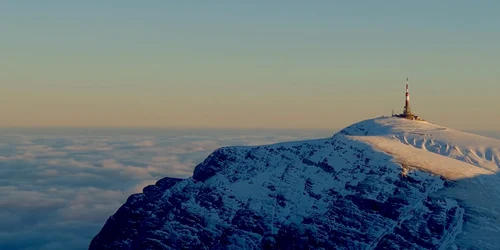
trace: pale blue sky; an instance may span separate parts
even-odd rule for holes
[[[404,99],[404,79],[409,76],[413,110],[425,118],[440,124],[462,129],[496,129],[500,127],[499,71],[500,59],[500,1],[494,1],[287,1],[110,1],[1,1],[0,6],[0,104],[1,126],[138,127],[181,127],[340,128],[360,120],[391,113],[392,108],[401,111]]]

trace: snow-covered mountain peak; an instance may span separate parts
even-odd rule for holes
[[[393,117],[380,117],[378,118],[364,120],[349,126],[339,132],[342,134],[357,136],[384,136],[389,137],[398,136],[406,136],[407,139],[414,139],[410,136],[419,136],[419,138],[436,139],[451,143],[465,145],[476,144],[478,143],[486,147],[499,147],[500,140],[495,139],[461,131],[441,126],[425,121],[411,120]]]
[[[452,249],[457,248],[500,249],[500,180],[498,173],[499,141],[438,126],[427,122],[413,121],[396,118],[376,118],[353,124],[329,138],[251,147],[226,147],[217,150],[195,168],[193,176],[187,179],[165,178],[145,188],[143,193],[130,196],[126,203],[108,220],[102,230],[92,241],[89,249]]]
[[[424,121],[417,121],[390,117],[388,118],[379,118],[366,120],[352,125],[344,129],[340,133],[370,144],[376,148],[391,155],[400,163],[433,172],[449,179],[468,178],[481,174],[495,174],[500,168],[500,140],[489,138],[444,127]]]

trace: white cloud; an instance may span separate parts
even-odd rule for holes
[[[32,211],[40,209],[52,208],[56,208],[61,206],[65,203],[64,199],[57,197],[53,197],[48,194],[36,191],[21,190],[17,189],[12,189],[12,187],[9,187],[9,192],[2,192],[2,198],[0,201],[0,208],[22,210],[27,210]]]
[[[100,144],[94,145],[73,145],[67,146],[63,148],[64,150],[75,151],[109,151],[113,149],[113,148],[108,146],[108,145],[101,143]]]
[[[91,168],[95,167],[91,164],[87,162],[83,162],[75,160],[76,159],[66,158],[60,158],[56,159],[51,159],[46,161],[46,164],[53,166],[64,167],[68,167],[87,168]]]
[[[168,152],[172,154],[184,154],[202,151],[212,151],[216,149],[221,147],[221,145],[218,141],[212,140],[202,140],[198,141],[192,141],[181,143],[183,144],[169,146],[164,149]]]
[[[135,146],[142,147],[151,147],[155,146],[155,142],[154,142],[151,140],[145,140],[137,143],[135,143]]]
[[[22,145],[17,147],[19,151],[24,152],[24,155],[29,155],[35,157],[57,157],[64,156],[68,153],[65,152],[57,151],[53,148],[49,146],[43,145],[35,145],[31,144],[29,145]]]
[[[120,163],[113,159],[109,159],[101,162],[101,164],[102,168],[107,169],[115,170],[117,172],[124,175],[128,175],[132,178],[138,178],[142,179],[147,178],[152,176],[149,173],[149,169],[147,168],[132,166],[125,165]]]
[[[91,239],[101,228],[105,222],[126,200],[129,195],[141,192],[143,188],[166,176],[175,177],[188,177],[192,175],[193,168],[215,149],[228,145],[245,145],[263,141],[270,142],[278,142],[283,135],[269,135],[255,134],[241,136],[237,134],[223,136],[216,134],[183,136],[183,134],[150,136],[112,134],[108,136],[52,135],[37,135],[1,134],[0,139],[0,177],[0,249],[87,249]]]
[[[45,170],[39,174],[42,176],[56,176],[60,173],[55,169],[47,169]]]
[[[157,180],[143,180],[132,187],[128,190],[130,194],[131,193],[142,193],[142,191],[145,187],[149,185],[153,185],[155,184]]]

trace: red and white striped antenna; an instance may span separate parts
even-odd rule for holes
[[[409,101],[409,89],[408,78],[407,76],[406,83],[406,100]]]
[[[406,96],[405,105],[404,114],[407,115],[411,114],[409,103],[409,89],[408,78],[407,76],[406,83]]]

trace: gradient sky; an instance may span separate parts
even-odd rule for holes
[[[433,122],[459,129],[500,129],[500,68],[500,1],[318,1],[167,1],[23,1],[13,0],[0,2],[0,126],[47,127],[194,127],[229,128],[340,128],[364,119],[390,114],[393,108],[399,113],[403,108],[405,77],[410,77],[412,111]]]

